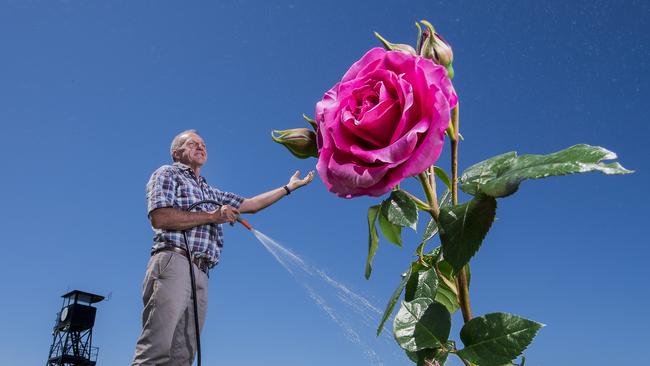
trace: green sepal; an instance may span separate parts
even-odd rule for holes
[[[398,51],[402,52],[407,53],[414,56],[417,55],[416,50],[411,46],[407,44],[398,44],[392,43],[387,40],[381,36],[378,32],[374,32],[374,34],[380,41],[384,46],[385,49],[389,51]]]
[[[422,33],[422,29],[419,23],[417,22],[415,22],[415,26],[416,26],[418,30],[418,34],[416,44],[416,50],[417,54],[420,54],[421,49]]]
[[[317,132],[318,126],[315,120],[309,117],[305,114],[302,115],[302,116],[305,121],[307,121],[315,132],[316,130]]]

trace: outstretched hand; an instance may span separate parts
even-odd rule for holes
[[[300,172],[301,171],[297,170],[290,179],[288,185],[288,186],[290,190],[294,190],[308,184],[313,180],[314,176],[314,172],[313,170],[308,173],[305,177],[301,179],[300,176]]]

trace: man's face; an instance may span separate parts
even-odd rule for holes
[[[203,140],[200,136],[194,133],[187,133],[187,139],[183,145],[175,152],[177,160],[182,163],[189,166],[201,166],[207,161],[207,149]]]

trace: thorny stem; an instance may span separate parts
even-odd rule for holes
[[[452,110],[452,124],[454,132],[454,136],[451,140],[451,145],[452,183],[452,199],[453,205],[458,204],[458,191],[457,187],[458,179],[458,150],[459,116],[459,104]],[[463,318],[465,323],[472,319],[472,313],[469,296],[469,288],[467,280],[467,274],[466,269],[464,266],[459,272],[456,278],[458,290],[458,296]]]

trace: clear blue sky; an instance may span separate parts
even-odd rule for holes
[[[547,324],[529,350],[527,365],[585,365],[638,364],[647,347],[650,303],[648,256],[648,152],[650,104],[650,4],[642,1],[506,1],[502,2],[374,1],[64,1],[1,0],[0,5],[0,154],[3,158],[0,281],[2,301],[0,344],[3,365],[44,365],[51,339],[50,331],[63,293],[72,288],[113,296],[110,302],[99,303],[94,344],[100,347],[99,365],[128,365],[140,325],[141,302],[140,291],[152,235],[146,216],[144,186],[153,169],[168,162],[169,140],[182,129],[197,128],[207,140],[210,158],[203,172],[212,185],[249,196],[283,185],[295,169],[313,170],[316,160],[298,161],[270,139],[270,130],[304,126],[301,113],[313,114],[314,104],[367,49],[379,45],[371,32],[378,31],[393,42],[415,42],[414,20],[429,19],[454,47],[456,77],[454,81],[461,103],[460,169],[502,152],[550,153],[582,142],[615,150],[624,166],[637,172],[628,176],[607,176],[596,173],[524,182],[516,195],[499,201],[497,220],[473,263],[472,302],[476,315],[500,310],[515,313]],[[212,272],[209,314],[204,339],[204,365],[363,365],[369,362],[250,234],[240,227],[226,228],[226,245],[221,264]],[[362,278],[367,247],[366,209],[378,199],[339,200],[318,181],[250,218],[251,223],[383,308],[413,252],[419,234],[405,233],[406,248],[400,249],[382,240],[370,282]],[[449,151],[446,147],[440,164],[447,169]]]

